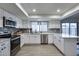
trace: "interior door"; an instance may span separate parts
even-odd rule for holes
[[[41,44],[48,44],[48,35],[46,34],[41,34]]]

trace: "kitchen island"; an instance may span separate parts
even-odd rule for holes
[[[64,55],[69,56],[76,56],[77,54],[77,39],[78,41],[79,36],[73,36],[65,37],[64,35],[64,38],[61,34],[55,33],[54,34],[54,44]]]

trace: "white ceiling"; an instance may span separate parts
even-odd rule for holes
[[[39,15],[40,16],[48,16],[55,15],[53,16],[58,15],[58,17],[62,15],[66,12],[75,7],[78,5],[79,5],[78,3],[20,3],[23,8],[27,13],[29,16]],[[9,12],[15,15],[16,16],[17,16],[22,19],[26,19],[28,17],[22,12],[23,11],[19,9],[15,3],[0,3],[0,8],[4,9]],[[31,10],[34,9],[38,10],[35,12],[35,13]],[[58,14],[57,11],[55,10],[60,9],[60,11]]]
[[[28,15],[32,15],[30,16],[34,15],[38,15],[42,16],[43,14],[43,16],[48,15],[46,16],[51,15],[62,15],[63,14],[74,7],[78,5],[77,3],[21,3],[22,6],[28,14]],[[32,11],[32,9],[36,9],[38,11],[34,12]],[[60,9],[60,12],[58,14],[57,9]]]
[[[13,3],[0,3],[0,8],[1,8],[14,15],[17,16],[22,19],[26,19],[26,17],[24,13]]]

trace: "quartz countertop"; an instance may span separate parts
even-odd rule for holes
[[[71,38],[69,39],[75,38],[79,38],[79,36],[65,36],[61,38]]]
[[[59,33],[55,33],[46,32],[42,33],[23,33],[19,35],[38,35],[43,34],[47,34],[54,35],[52,34],[62,35]]]
[[[62,34],[62,36],[61,34],[62,38],[72,38],[70,39],[75,38],[79,38],[79,36],[67,35]]]

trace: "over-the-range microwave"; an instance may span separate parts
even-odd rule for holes
[[[3,26],[6,27],[16,27],[16,22],[12,20],[8,19],[4,16],[3,19]]]

